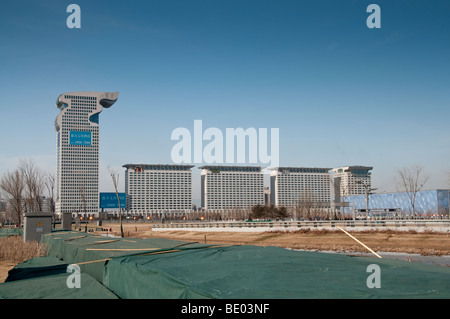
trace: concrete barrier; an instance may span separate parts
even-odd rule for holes
[[[450,221],[446,220],[396,220],[344,221],[334,220],[330,221],[323,220],[319,221],[276,221],[266,222],[264,221],[258,222],[226,221],[222,222],[188,222],[165,224],[158,224],[152,225],[152,230],[175,230],[177,229],[203,231],[252,231],[257,232],[275,230],[286,230],[290,231],[302,228],[319,229],[327,229],[334,230],[338,226],[355,231],[372,230],[384,230],[388,229],[409,231],[414,230],[419,232],[428,231],[442,232],[446,233],[450,232]]]

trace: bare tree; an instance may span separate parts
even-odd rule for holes
[[[349,195],[350,191],[350,189],[348,186],[344,186],[341,182],[341,178],[339,177],[335,177],[337,178],[330,178],[330,182],[333,187],[335,196],[335,200],[334,202],[335,206],[339,201],[339,209],[340,213],[336,213],[337,211],[335,207],[334,211],[335,211],[334,216],[335,214],[334,219],[340,219],[340,216],[345,219],[345,208],[349,204],[345,201],[345,197]]]
[[[0,187],[9,198],[13,211],[15,212],[18,224],[21,225],[22,214],[24,213],[23,199],[23,195],[25,187],[23,176],[19,170],[16,170],[12,172],[6,172],[3,176],[0,181]]]
[[[299,194],[298,199],[295,204],[295,208],[296,212],[298,212],[301,217],[305,219],[311,219],[317,217],[315,214],[316,209],[319,205],[319,201],[317,199],[316,195],[311,191],[306,189],[301,193]]]
[[[416,216],[415,209],[415,204],[417,193],[422,189],[429,178],[429,176],[424,176],[423,167],[419,165],[414,165],[414,166],[401,169],[397,171],[398,177],[398,182],[403,189],[407,194],[410,200],[412,211],[413,218],[417,217]]]
[[[55,226],[55,187],[56,179],[54,174],[48,173],[46,175],[45,173],[44,183],[49,197],[50,207],[52,213],[54,224]]]
[[[108,169],[112,179],[115,190],[116,195],[118,200],[119,211],[119,215],[120,227],[121,237],[124,237],[122,219],[122,212],[121,208],[120,197],[118,191],[119,174],[117,173],[113,170],[109,168]]]
[[[23,180],[25,184],[25,196],[26,208],[31,212],[38,212],[42,211],[42,199],[44,187],[44,175],[40,169],[34,165],[33,160],[30,159],[26,160],[21,160],[19,164],[19,170],[23,176]]]
[[[84,215],[85,223],[85,232],[87,232],[87,224],[88,220],[87,215],[86,203],[85,194],[85,189],[84,185],[83,185],[79,187],[80,195],[82,202]]]
[[[284,206],[276,207],[275,205],[271,204],[270,206],[258,205],[253,206],[251,209],[251,217],[254,218],[274,218],[279,219],[277,218],[283,219],[289,217],[290,215],[287,208]]]
[[[266,206],[258,204],[251,208],[251,213],[249,219],[255,219],[264,218],[267,210],[266,207]]]

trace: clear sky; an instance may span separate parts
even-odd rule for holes
[[[149,0],[117,1],[45,0],[41,1],[3,0],[0,5],[0,174],[15,169],[20,158],[33,158],[38,166],[52,172],[55,168],[56,136],[53,123],[59,111],[54,104],[60,93],[75,91],[120,91],[118,102],[100,114],[100,191],[113,191],[112,183],[107,174],[107,167],[118,168],[127,163],[172,163],[171,150],[176,142],[171,140],[171,132],[178,127],[193,129],[194,120],[203,120],[203,128],[280,128],[280,166],[333,167],[345,165],[373,165],[373,185],[380,191],[395,191],[394,175],[397,169],[415,164],[422,164],[430,178],[425,188],[449,188],[450,161],[450,1],[413,0],[409,1],[318,0]],[[66,7],[73,2],[81,7],[81,29],[68,29]],[[366,6],[377,3],[381,10],[381,29],[368,29]],[[194,167],[195,188],[200,169]],[[199,192],[194,188],[194,200]]]

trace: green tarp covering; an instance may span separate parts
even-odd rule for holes
[[[46,256],[42,257],[35,257],[17,265],[11,270],[9,272],[5,282],[28,279],[34,278],[61,274],[66,272],[68,265],[64,262],[57,258],[52,256]]]
[[[13,281],[0,284],[0,299],[119,299],[117,297],[97,281],[87,274],[83,273],[81,275],[81,288],[67,288],[66,281],[68,276],[65,274],[41,277],[37,277],[32,279]]]
[[[81,288],[69,288],[67,284],[67,280],[72,273],[67,273],[67,265],[56,257],[49,256],[31,259],[18,265],[12,270],[11,270],[5,283],[0,284],[0,299],[118,299],[118,297],[96,280],[86,273],[80,273],[80,284]]]
[[[48,256],[32,259],[15,267],[10,273],[6,283],[0,285],[0,298],[71,298],[178,299],[182,298],[233,299],[270,299],[343,298],[349,299],[370,298],[402,299],[419,298],[450,298],[450,268],[376,257],[353,257],[337,254],[289,250],[277,247],[213,245],[153,238],[145,239],[101,237],[81,232],[61,231],[42,236],[41,241],[48,246]],[[68,265],[77,263],[80,267],[82,277],[81,288],[67,288],[66,281],[70,274],[65,272]],[[367,281],[374,274],[368,265],[376,265],[379,269],[380,288],[370,288]]]
[[[18,235],[22,236],[23,232],[23,229],[21,228],[0,228],[0,237],[6,237]]]
[[[450,269],[446,267],[419,264],[383,258],[357,257],[316,252],[294,251],[276,247],[243,246],[205,247],[199,248],[186,248],[178,251],[142,256],[115,257],[106,265],[104,284],[122,298],[224,298],[228,299],[265,298],[275,299],[300,298],[450,298]],[[367,272],[370,264],[377,264],[380,268],[380,276],[381,288],[368,288],[366,281],[373,272]]]
[[[104,266],[112,257],[123,256],[138,253],[151,252],[160,249],[167,249],[175,246],[188,244],[187,242],[153,238],[147,239],[125,238],[114,238],[102,236],[96,236],[82,232],[68,231],[61,231],[43,235],[40,241],[48,246],[48,254],[64,260],[68,264],[80,263],[81,273],[88,273],[100,282],[103,280],[103,274]]]

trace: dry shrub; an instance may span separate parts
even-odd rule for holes
[[[316,228],[298,228],[300,229],[292,230],[288,229],[284,230],[270,230],[265,232],[275,234],[275,233],[282,234],[306,234],[308,233],[312,235],[318,235],[333,234],[340,230],[337,228],[332,229],[320,228],[314,229]],[[384,229],[383,228],[377,229],[373,229],[359,230],[355,231],[350,228],[346,227],[346,231],[350,233],[361,234],[385,234],[389,235],[398,234],[419,234],[418,230],[410,229],[406,230]],[[419,233],[424,234],[428,234],[432,235],[437,233],[431,229],[427,229]]]
[[[0,238],[0,261],[5,261],[15,263],[20,263],[25,261],[34,257],[40,257],[46,255],[46,249],[45,245],[37,242],[24,242],[23,237],[21,236],[9,236],[11,237]]]
[[[263,233],[278,234],[307,234],[307,233],[315,235],[321,235],[325,234],[334,233],[337,231],[323,228],[314,229],[308,228],[299,228],[301,229],[289,230],[291,229],[281,230],[272,230],[266,231]]]

